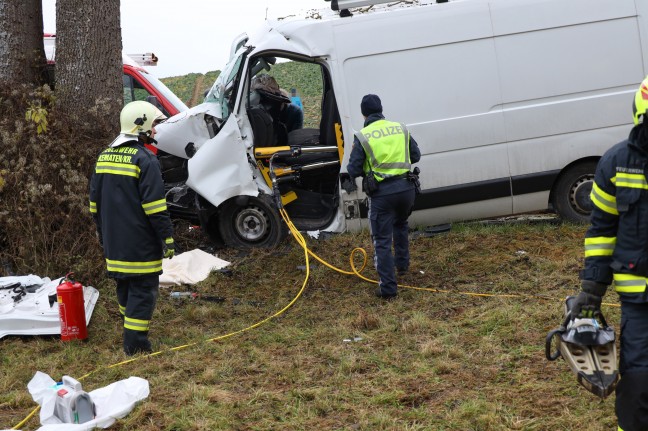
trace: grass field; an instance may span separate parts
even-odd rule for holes
[[[507,224],[458,224],[448,233],[431,237],[418,237],[411,241],[412,271],[402,282],[426,289],[401,288],[397,300],[386,302],[372,296],[375,285],[334,271],[311,259],[310,279],[292,307],[258,327],[214,341],[221,336],[244,329],[278,312],[299,294],[305,278],[303,250],[291,239],[275,250],[255,250],[249,253],[219,249],[218,256],[231,262],[232,276],[216,272],[199,285],[175,288],[226,298],[223,303],[171,299],[163,288],[150,335],[159,354],[110,368],[125,359],[121,349],[120,321],[112,284],[100,285],[101,295],[90,325],[88,343],[62,343],[57,338],[9,337],[0,342],[3,373],[0,377],[0,427],[12,428],[35,408],[26,386],[37,370],[59,379],[64,373],[76,377],[91,373],[82,383],[88,391],[134,375],[149,380],[151,395],[111,430],[474,430],[615,430],[614,396],[602,401],[580,387],[563,361],[549,363],[544,357],[544,339],[548,331],[560,325],[562,298],[575,292],[582,256],[582,239],[586,226],[550,223],[511,223]],[[350,250],[362,246],[373,256],[367,232],[341,235],[325,240],[306,239],[314,252],[335,266],[348,270]],[[619,308],[608,306],[603,309],[611,323],[618,327]],[[185,247],[197,246],[202,238],[186,234]],[[39,427],[37,414],[21,428],[30,431]],[[364,270],[363,275],[376,280],[373,267]],[[609,292],[605,301],[617,303],[616,295]],[[469,293],[485,293],[493,296],[473,296]]]

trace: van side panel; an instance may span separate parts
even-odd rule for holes
[[[352,131],[345,130],[345,136],[352,136],[353,131],[364,127],[359,107],[362,96],[368,93],[376,93],[382,98],[385,116],[391,120],[405,122],[418,142],[422,155],[420,163],[422,188],[430,193],[439,188],[492,180],[498,181],[495,195],[474,194],[474,201],[504,198],[497,203],[498,213],[511,212],[509,169],[501,105],[500,86],[489,12],[486,3],[467,3],[451,10],[441,4],[390,14],[390,20],[356,20],[352,25],[337,25],[335,29],[336,42],[344,54],[339,58],[349,100]],[[444,205],[434,198],[418,200],[421,209]],[[402,34],[404,28],[417,36]],[[374,41],[366,35],[378,36]],[[449,218],[458,217],[450,213]],[[417,46],[412,46],[413,39]]]
[[[636,15],[635,0],[498,0],[490,2],[494,36],[539,30],[554,27],[570,26],[575,24],[609,20],[634,16]],[[636,0],[640,4],[643,0]]]
[[[648,55],[644,54],[648,51],[648,3],[644,0],[635,0],[635,4],[637,11],[641,42],[643,48],[644,56],[643,54],[644,76],[648,73]]]
[[[503,109],[512,175],[514,212],[537,210],[537,200],[548,202],[552,182],[546,180],[552,176],[555,180],[563,168],[577,160],[601,155],[610,147],[626,137],[631,126],[631,100],[644,72],[639,26],[633,0],[588,0],[519,2],[506,0],[490,3],[501,81]],[[524,176],[524,187],[516,186],[516,177]]]
[[[640,40],[636,17],[568,26],[496,37],[496,49],[500,64],[505,119],[507,127],[507,138],[511,141],[536,137],[618,125],[628,123],[630,101],[643,74]],[[622,102],[626,102],[625,109],[617,109]]]

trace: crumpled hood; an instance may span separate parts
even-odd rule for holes
[[[157,148],[170,154],[183,158],[188,158],[185,151],[187,144],[192,142],[197,150],[207,141],[212,138],[204,118],[208,115],[218,118],[218,105],[210,102],[198,105],[184,112],[181,112],[171,117],[164,122],[156,126],[156,132]]]

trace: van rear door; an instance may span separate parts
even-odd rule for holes
[[[491,11],[502,90],[504,114],[511,166],[515,213],[537,209],[538,193],[544,193],[543,200],[548,201],[550,189],[559,172],[571,163],[594,163],[605,150],[626,137],[631,123],[630,104],[638,84],[644,76],[640,32],[634,0],[556,0],[521,2],[517,0],[492,1]]]

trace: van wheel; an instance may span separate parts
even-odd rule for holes
[[[592,207],[590,199],[590,195],[597,163],[591,161],[578,164],[567,169],[559,178],[554,187],[552,201],[553,206],[559,215],[565,220],[580,223],[588,223]]]
[[[264,195],[257,197],[250,197],[244,200],[243,205],[237,198],[231,199],[223,204],[219,216],[219,230],[222,238],[227,246],[235,248],[272,248],[281,243],[287,235],[287,229],[284,223],[269,196]]]

